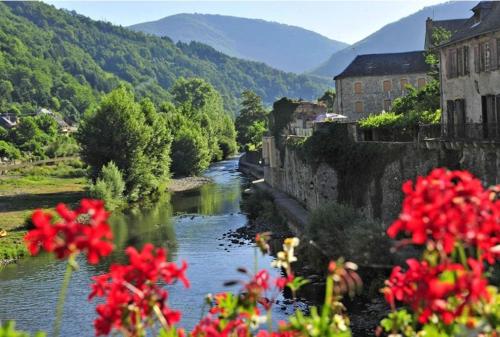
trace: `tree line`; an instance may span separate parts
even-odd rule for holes
[[[196,175],[206,169],[211,162],[223,159],[236,152],[236,133],[232,119],[225,112],[221,96],[211,85],[199,78],[187,79],[180,77],[169,92],[173,99],[156,106],[150,98],[137,99],[129,86],[122,85],[104,97],[96,109],[88,112],[81,121],[77,135],[81,148],[81,156],[90,169],[90,176],[93,182],[91,189],[95,197],[99,197],[111,202],[125,198],[134,201],[165,189],[168,179],[172,174],[176,176]]]

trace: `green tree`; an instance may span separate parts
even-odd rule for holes
[[[113,161],[111,161],[103,166],[100,174],[95,183],[91,184],[89,194],[94,198],[104,200],[107,208],[111,210],[119,206],[124,201],[125,183],[122,174]]]
[[[318,97],[318,101],[326,105],[328,114],[329,113],[333,113],[335,108],[334,109],[334,104],[336,96],[336,92],[335,89],[328,89],[319,99]]]
[[[161,120],[156,118],[156,111],[143,111],[143,106],[135,101],[134,95],[126,87],[122,86],[105,96],[96,110],[88,114],[81,122],[77,138],[81,146],[82,159],[92,168],[92,178],[96,180],[103,166],[112,160],[123,174],[126,185],[126,193],[131,200],[137,200],[140,196],[149,194],[156,190],[163,179],[168,176],[168,161],[163,160],[153,163],[153,160],[157,160],[159,155],[167,152],[170,145],[169,136],[164,132],[157,132],[160,127],[156,124]],[[158,147],[153,153],[149,152],[154,145]],[[169,138],[156,140],[155,136]]]
[[[228,123],[228,114],[224,111],[223,101],[221,96],[214,87],[202,79],[198,78],[193,78],[187,79],[180,77],[170,90],[176,107],[176,111],[181,114],[192,123],[200,127],[202,135],[206,138],[211,161],[219,160],[230,154],[235,147],[235,137],[234,126],[229,125],[233,123]]]
[[[421,113],[425,111],[433,112],[440,108],[440,91],[439,82],[436,80],[431,80],[427,85],[420,89],[417,89],[410,86],[407,87],[408,92],[406,96],[396,98],[393,103],[392,111],[398,114],[407,114],[411,112]]]
[[[22,118],[19,124],[16,128],[14,132],[14,136],[16,144],[20,146],[27,143],[31,141],[40,142],[44,141],[48,137],[44,133],[40,128],[35,118],[30,116],[28,117]]]
[[[22,155],[18,148],[17,149],[14,145],[3,140],[0,140],[0,157],[2,158],[6,158],[10,160],[20,159]]]
[[[432,28],[431,41],[431,45],[430,49],[426,53],[426,61],[430,66],[429,76],[438,81],[439,81],[439,51],[436,47],[441,44],[445,43],[451,39],[452,33],[444,28],[438,27]]]
[[[54,118],[51,116],[44,114],[42,114],[35,117],[34,120],[37,125],[39,129],[49,136],[51,137],[55,136],[58,132],[58,125]]]
[[[191,125],[190,127],[186,125],[181,128],[175,136],[172,146],[172,169],[174,173],[180,176],[196,175],[200,173],[209,166],[211,157],[207,140],[197,126]]]
[[[247,90],[242,93],[242,108],[239,115],[236,119],[237,140],[242,150],[256,150],[261,148],[262,144],[262,137],[267,129],[269,112],[265,109],[259,96],[253,92]]]

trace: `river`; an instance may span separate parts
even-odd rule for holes
[[[204,296],[208,293],[215,293],[229,289],[223,286],[224,281],[242,278],[235,268],[242,267],[253,270],[254,248],[250,245],[235,244],[222,238],[223,234],[247,224],[247,217],[239,211],[243,185],[248,181],[237,170],[238,160],[234,158],[214,164],[204,174],[214,181],[195,190],[167,195],[155,204],[113,215],[110,220],[114,232],[116,249],[112,256],[96,266],[87,265],[83,258],[79,259],[80,269],[73,274],[64,312],[61,336],[78,337],[94,336],[92,323],[95,316],[95,303],[88,303],[87,298],[92,276],[104,273],[112,262],[125,262],[124,248],[129,245],[141,247],[146,241],[169,248],[169,259],[175,261],[187,260],[189,266],[187,274],[191,282],[191,289],[185,289],[180,285],[169,286],[170,296],[169,305],[184,312],[181,325],[189,329],[199,320],[202,310]],[[46,254],[33,258],[27,258],[0,270],[0,321],[11,319],[16,320],[18,329],[34,332],[39,330],[50,331],[53,322],[57,297],[65,267],[63,262],[55,260]],[[269,266],[272,257],[260,257],[260,267],[268,268],[274,275],[279,272]],[[275,306],[274,319],[283,319],[285,314],[281,306]]]

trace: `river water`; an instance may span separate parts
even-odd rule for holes
[[[114,231],[116,249],[112,256],[97,266],[89,266],[80,258],[80,269],[73,274],[64,311],[61,335],[69,337],[85,337],[94,335],[92,324],[95,317],[95,303],[88,303],[87,298],[92,276],[104,273],[112,262],[125,262],[124,248],[129,245],[140,247],[147,241],[169,249],[169,260],[178,261],[186,260],[189,265],[187,275],[191,282],[191,289],[184,289],[180,284],[169,286],[170,306],[183,312],[181,325],[189,329],[199,320],[202,311],[203,299],[206,294],[229,290],[222,285],[227,280],[241,279],[241,274],[236,273],[236,268],[245,267],[249,270],[253,270],[254,248],[250,245],[234,244],[222,238],[222,234],[246,225],[247,217],[239,211],[243,185],[248,181],[237,171],[238,159],[232,159],[212,165],[205,174],[214,181],[196,190],[167,195],[153,205],[113,215],[110,221]],[[46,254],[33,258],[28,258],[0,270],[0,321],[12,319],[17,321],[17,328],[31,332],[41,330],[50,331],[53,322],[57,297],[65,267],[64,263],[55,260]],[[274,275],[279,272],[269,266],[272,257],[259,257],[260,267],[268,268]],[[283,319],[285,314],[281,306],[275,306],[274,319]]]

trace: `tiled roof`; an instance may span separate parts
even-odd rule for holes
[[[444,29],[453,33],[455,33],[460,30],[463,29],[464,25],[468,20],[469,19],[453,19],[451,20],[442,20],[434,21],[432,22],[433,26],[433,28],[440,28]]]
[[[378,54],[358,55],[350,65],[340,74],[334,78],[334,80],[349,77],[376,76],[393,75],[406,74],[425,73],[429,71],[429,66],[425,61],[425,51],[415,51],[413,52]]]
[[[487,33],[500,30],[500,2],[496,1],[482,1],[477,6],[472,9],[475,13],[480,12],[479,21],[475,15],[470,18],[465,20],[460,29],[457,30],[452,36],[449,42],[445,43],[444,45],[450,44],[475,37]]]

